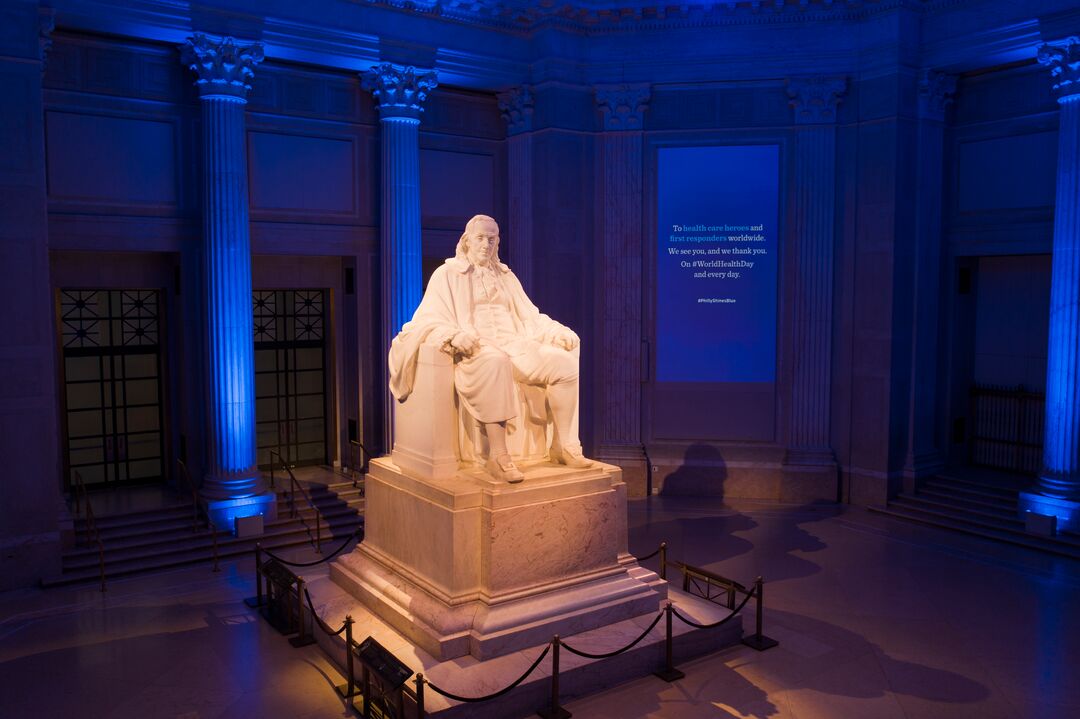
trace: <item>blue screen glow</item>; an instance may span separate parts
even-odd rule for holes
[[[775,381],[779,178],[779,146],[773,145],[660,148],[658,156],[656,334],[657,380],[663,382],[771,382]]]

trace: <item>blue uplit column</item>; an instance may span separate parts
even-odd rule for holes
[[[1071,38],[1062,42],[1043,45],[1038,52],[1039,63],[1050,68],[1053,87],[1059,101],[1059,140],[1053,247],[1043,468],[1034,491],[1020,493],[1020,511],[1056,516],[1058,529],[1080,530],[1080,39]]]
[[[603,132],[596,140],[598,202],[602,208],[597,217],[603,250],[599,284],[602,294],[598,383],[600,390],[596,455],[597,459],[621,466],[631,493],[647,492],[647,464],[641,437],[643,340],[642,336],[643,220],[643,128],[652,88],[645,83],[596,86],[596,105],[603,119]]]
[[[385,350],[404,323],[410,319],[421,299],[422,291],[419,132],[420,115],[428,93],[437,86],[436,74],[384,63],[365,72],[362,77],[363,87],[372,93],[378,105],[381,123],[382,192],[381,213],[381,243]]]
[[[387,357],[392,339],[412,316],[420,302],[422,294],[422,261],[419,146],[419,119],[427,96],[437,85],[436,73],[383,63],[362,74],[362,87],[371,92],[378,105],[381,123],[381,213],[380,218],[383,343],[381,349],[382,356]],[[384,401],[384,447],[391,447],[393,434],[393,402],[387,384]]]
[[[846,79],[814,77],[789,79],[787,90],[794,113],[795,129],[795,175],[791,234],[794,240],[792,270],[792,380],[789,440],[784,461],[785,495],[794,498],[830,498],[835,495],[838,478],[835,455],[830,443],[830,425],[834,251],[835,241],[836,129],[837,109],[846,89]]]
[[[527,293],[532,291],[533,239],[532,224],[533,220],[532,183],[533,163],[533,140],[532,135],[534,101],[531,88],[524,86],[497,95],[498,106],[507,125],[508,165],[508,216],[503,234],[504,240],[508,237],[508,252],[500,252],[521,282]]]
[[[184,62],[196,74],[202,109],[203,156],[203,266],[206,312],[206,382],[208,413],[208,446],[206,472],[201,491],[212,519],[223,528],[232,528],[234,518],[262,514],[271,518],[275,515],[274,494],[267,491],[256,463],[256,450],[251,263],[248,218],[247,175],[245,144],[245,107],[254,65],[264,58],[261,44],[239,45],[231,37],[218,41],[197,33],[181,48]]]

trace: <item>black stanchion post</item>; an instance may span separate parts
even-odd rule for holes
[[[344,698],[349,699],[351,705],[351,698],[355,695],[353,654],[352,647],[353,642],[352,635],[352,628],[354,621],[350,615],[346,615],[344,621],[345,629],[346,675],[346,684],[337,686],[337,690]]]
[[[422,673],[418,673],[415,678],[416,690],[415,689],[417,706],[417,719],[425,719],[425,712],[424,685],[425,681]]]
[[[756,627],[755,634],[749,637],[743,637],[742,643],[758,651],[763,651],[773,647],[778,646],[779,642],[762,634],[763,614],[763,582],[762,577],[758,576],[755,581],[755,586],[753,593],[756,598]]]
[[[669,683],[685,677],[685,674],[673,666],[673,609],[672,602],[668,601],[664,609],[666,622],[665,657],[665,665],[663,669],[655,673],[656,676]]]
[[[662,580],[666,580],[667,556],[667,547],[666,542],[662,542],[660,546],[660,568],[659,575]]]
[[[372,719],[372,715],[371,688],[370,673],[367,665],[363,663],[362,670],[362,692],[363,712],[362,716],[366,719]]]
[[[257,592],[256,596],[245,599],[245,604],[250,607],[255,608],[261,607],[263,604],[262,565],[261,552],[261,544],[256,542],[255,549],[255,566],[256,586]]]
[[[538,710],[537,714],[545,719],[569,719],[572,715],[571,713],[560,706],[559,695],[560,646],[561,642],[559,635],[554,635],[552,642],[552,681],[551,685],[552,689],[551,704],[549,708]]]

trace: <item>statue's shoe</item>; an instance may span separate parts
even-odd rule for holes
[[[577,448],[558,448],[552,447],[549,454],[551,461],[562,464],[570,468],[582,469],[592,467],[594,462],[584,457],[582,451]]]
[[[516,466],[511,459],[509,454],[503,454],[496,458],[489,458],[485,464],[485,471],[491,476],[497,480],[501,480],[510,483],[519,483],[523,481],[524,475]]]

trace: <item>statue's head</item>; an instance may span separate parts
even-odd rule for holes
[[[498,248],[499,244],[499,229],[495,220],[489,216],[483,215],[476,215],[467,222],[465,229],[458,242],[455,256],[460,259],[464,259],[475,265],[485,266],[489,263],[499,264]]]

